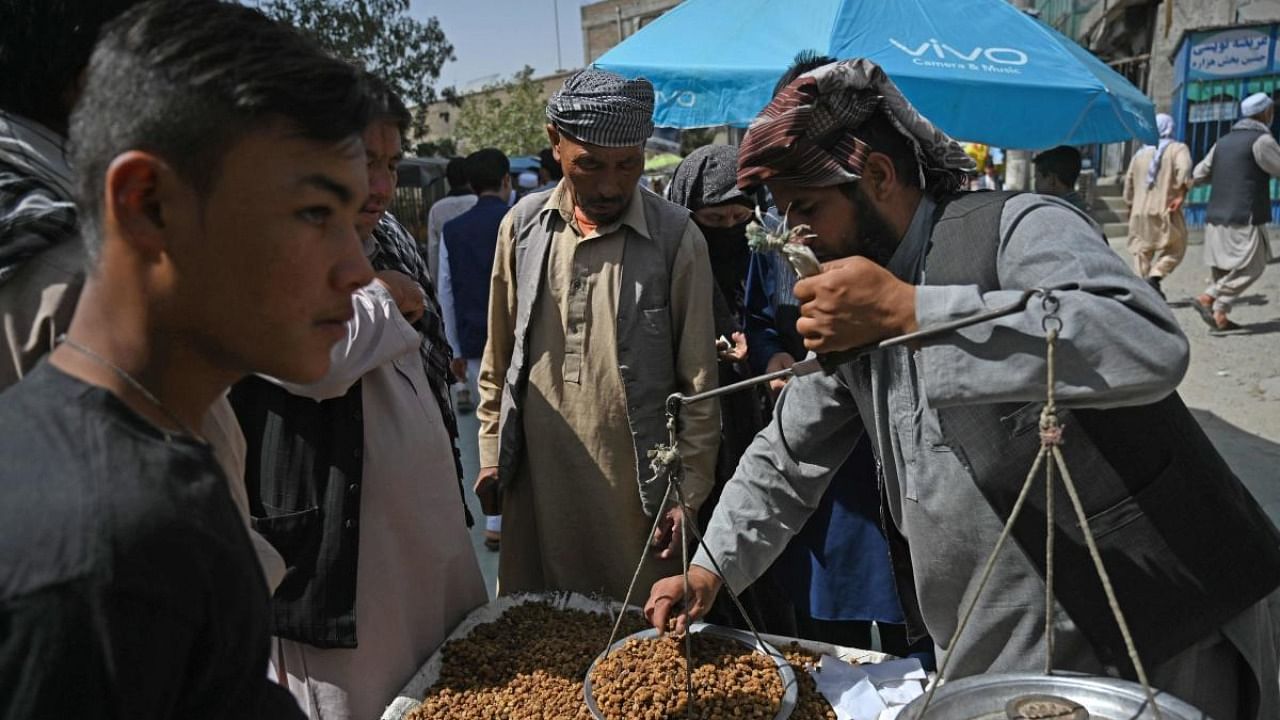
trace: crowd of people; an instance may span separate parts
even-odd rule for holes
[[[13,18],[0,31],[0,311],[3,316],[0,419],[0,718],[375,718],[457,624],[488,597],[468,535],[467,493],[481,500],[486,545],[499,553],[499,593],[570,591],[636,601],[660,631],[698,618],[950,664],[951,677],[1043,668],[1046,610],[1055,610],[1054,667],[1097,675],[1138,677],[1076,525],[1032,497],[962,639],[955,632],[1043,441],[1047,324],[1060,321],[1054,387],[1082,502],[1138,651],[1153,684],[1220,718],[1274,718],[1280,709],[1277,627],[1266,603],[1280,585],[1280,536],[1176,395],[1190,351],[1160,286],[1187,251],[1181,208],[1193,182],[1213,182],[1205,250],[1214,281],[1194,302],[1214,331],[1231,330],[1230,307],[1269,260],[1267,177],[1280,174],[1270,97],[1244,100],[1241,119],[1195,168],[1168,115],[1158,117],[1160,141],[1135,154],[1125,180],[1134,270],[1107,245],[1076,187],[1082,156],[1067,146],[1036,155],[1036,193],[1002,192],[993,160],[980,163],[917,111],[875,63],[801,53],[739,145],[708,145],[686,156],[661,197],[641,186],[655,100],[651,83],[591,68],[573,74],[549,100],[540,170],[514,174],[504,152],[488,147],[448,162],[449,195],[430,207],[425,237],[414,238],[390,212],[411,115],[389,85],[251,8],[220,0],[13,1]],[[1053,287],[1055,302],[813,373],[685,407],[669,428],[667,396],[697,393],[1003,306],[1027,289]],[[800,280],[782,256],[748,251],[748,224],[804,226],[823,272]],[[464,478],[458,440],[459,389],[469,388],[478,422],[478,476]],[[679,500],[649,459],[674,436],[680,462]],[[1055,527],[1059,595],[1045,600],[1045,521]],[[682,577],[681,538],[695,522],[707,540]]]

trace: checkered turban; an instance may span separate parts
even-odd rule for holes
[[[950,192],[961,188],[976,168],[961,146],[917,112],[879,66],[863,58],[832,63],[804,74],[780,91],[750,126],[740,148],[737,179],[740,187],[749,187],[768,180],[787,182],[810,187],[832,186],[860,180],[867,154],[873,149],[855,136],[858,128],[876,113],[883,113],[897,131],[907,138],[915,149],[922,187]]]
[[[654,93],[652,84],[644,78],[629,80],[617,74],[593,68],[586,68],[574,74],[549,100],[546,113],[550,122],[573,139],[589,144],[607,147],[629,147],[643,144],[653,132]]]

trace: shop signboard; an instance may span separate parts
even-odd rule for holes
[[[1191,79],[1204,79],[1238,77],[1265,74],[1273,66],[1274,44],[1270,27],[1246,27],[1193,35],[1188,50],[1187,76]]]

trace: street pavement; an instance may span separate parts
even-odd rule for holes
[[[1201,233],[1192,233],[1193,243],[1182,263],[1162,285],[1175,316],[1190,341],[1191,363],[1178,391],[1224,457],[1275,522],[1280,525],[1280,260],[1271,262],[1261,279],[1246,291],[1231,313],[1232,320],[1246,327],[1241,332],[1214,336],[1192,304],[1192,297],[1202,292],[1209,283],[1209,272],[1202,259]],[[1112,240],[1112,246],[1126,261],[1130,259],[1122,240]]]
[[[484,528],[484,517],[480,509],[479,501],[470,488],[479,470],[477,437],[479,425],[474,412],[458,413],[459,439],[459,448],[464,471],[464,482],[468,508],[475,519],[475,523],[470,532],[472,543],[491,600],[496,594],[498,553],[487,549],[483,544]],[[475,388],[475,378],[468,378],[473,400],[478,401],[478,394]]]
[[[1202,246],[1192,245],[1182,265],[1164,283],[1171,308],[1191,343],[1191,364],[1178,390],[1218,449],[1276,523],[1280,525],[1280,260],[1273,261],[1260,281],[1248,290],[1231,316],[1246,329],[1232,335],[1212,336],[1189,300],[1204,289],[1209,274],[1201,259]],[[478,471],[476,435],[479,426],[474,413],[459,414],[460,446],[466,477],[468,504],[477,520],[470,534],[491,598],[496,588],[498,555],[483,546],[483,517],[469,485]],[[1120,239],[1111,244],[1124,259],[1129,257]]]

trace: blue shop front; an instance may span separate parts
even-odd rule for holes
[[[1239,103],[1244,97],[1257,92],[1265,92],[1274,96],[1280,83],[1280,43],[1278,39],[1279,24],[1238,26],[1185,33],[1174,55],[1174,95],[1172,113],[1176,121],[1178,137],[1189,145],[1194,161],[1200,162],[1216,141],[1239,119]],[[1192,227],[1203,227],[1206,204],[1212,187],[1205,185],[1192,190],[1186,208],[1187,223]],[[1280,223],[1280,181],[1273,178],[1271,182],[1272,223]],[[1271,128],[1274,135],[1280,125],[1280,113]]]

